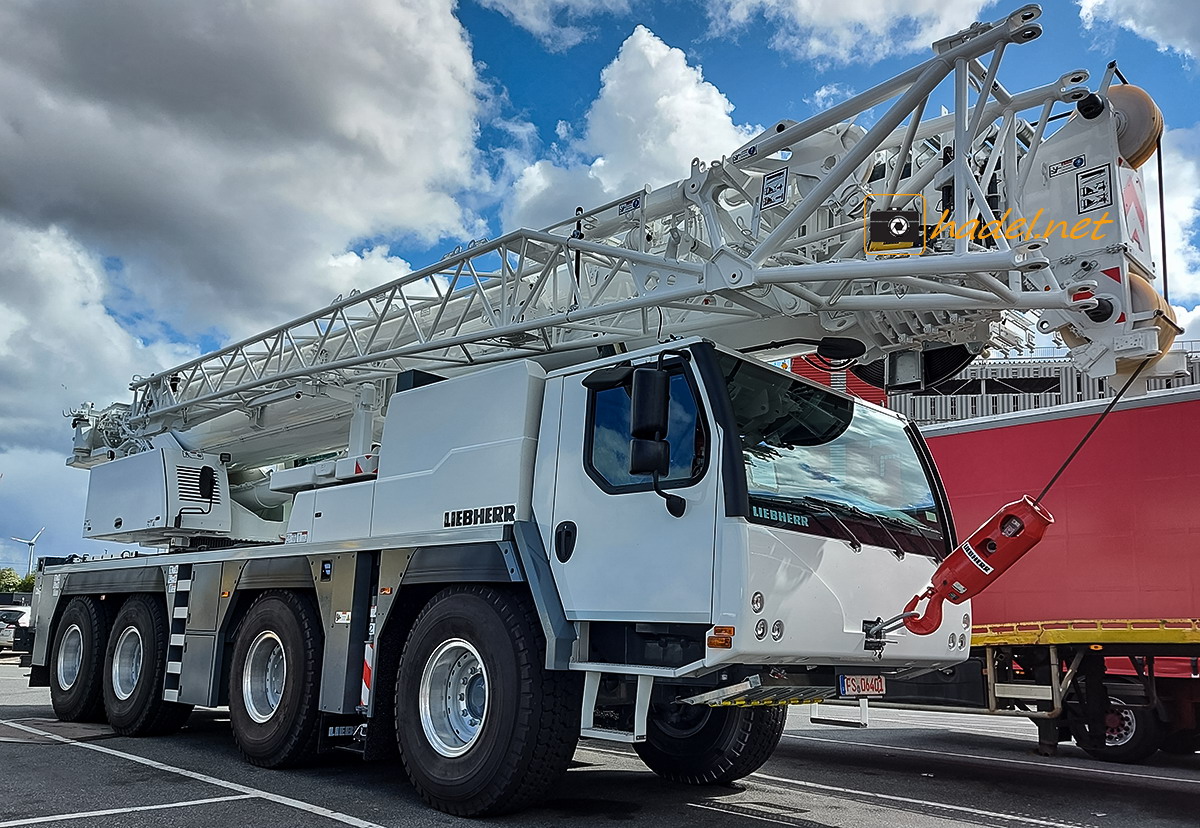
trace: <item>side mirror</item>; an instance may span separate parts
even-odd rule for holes
[[[635,437],[630,444],[630,475],[644,475],[651,474],[659,476],[665,476],[669,473],[670,465],[670,446],[665,440],[641,439]]]
[[[673,517],[682,517],[687,503],[682,497],[664,492],[659,485],[659,478],[670,474],[670,446],[666,439],[669,423],[670,374],[661,368],[639,367],[633,370],[630,415],[631,442],[630,447],[630,474],[635,475],[652,474],[654,490],[665,500],[668,511]]]
[[[631,402],[631,436],[636,440],[658,441],[664,439],[667,433],[669,418],[669,391],[670,375],[664,370],[646,367],[639,367],[633,370]]]

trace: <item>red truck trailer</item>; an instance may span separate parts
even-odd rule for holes
[[[1123,399],[1042,501],[1057,520],[1040,544],[972,602],[972,661],[949,677],[940,673],[924,681],[892,682],[888,700],[924,704],[935,702],[1031,718],[1039,724],[1040,746],[1046,753],[1071,736],[1090,755],[1111,761],[1140,762],[1159,750],[1190,754],[1200,747],[1200,385]],[[928,426],[922,429],[944,480],[960,535],[980,524],[1000,505],[1024,493],[1039,493],[1108,403],[1096,401]]]

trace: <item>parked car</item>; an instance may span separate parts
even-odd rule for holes
[[[7,606],[0,608],[0,650],[25,649],[31,620],[31,606]]]

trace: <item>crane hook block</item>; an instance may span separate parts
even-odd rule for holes
[[[927,635],[937,630],[941,623],[944,600],[956,605],[978,594],[1038,543],[1055,519],[1041,505],[1026,494],[1022,499],[1004,506],[957,547],[937,568],[929,586],[924,592],[913,597],[904,608],[905,613],[914,613],[904,620],[905,628],[918,635]],[[929,599],[923,615],[914,612],[922,599]]]

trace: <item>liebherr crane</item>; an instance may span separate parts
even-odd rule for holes
[[[969,601],[921,635],[885,626],[956,544],[937,474],[917,430],[895,414],[805,381],[755,359],[810,349],[823,364],[893,390],[937,385],[986,348],[1023,348],[1036,332],[1059,335],[1082,370],[1117,380],[1154,374],[1176,331],[1169,306],[1156,294],[1140,174],[1163,126],[1152,100],[1109,68],[1094,91],[1080,69],[1035,89],[1011,93],[997,79],[1003,54],[1040,36],[1037,5],[936,42],[931,59],[804,122],[780,121],[718,161],[694,161],[685,179],[618,198],[538,231],[520,230],[469,246],[425,268],[174,368],[132,381],[133,402],[73,411],[73,465],[91,470],[84,536],[140,544],[168,553],[99,560],[48,561],[40,571],[32,683],[49,685],[57,715],[67,721],[104,714],[117,732],[138,735],[176,729],[194,705],[229,705],[236,744],[251,763],[279,768],[340,744],[373,756],[398,750],[415,786],[435,808],[470,816],[518,808],[538,798],[565,768],[579,736],[628,742],[660,776],[693,783],[725,783],[756,770],[778,743],[786,704],[880,691],[886,678],[947,666],[965,658],[971,629]],[[943,81],[954,90],[948,114],[925,114]],[[868,128],[855,122],[872,108],[880,114]]]

